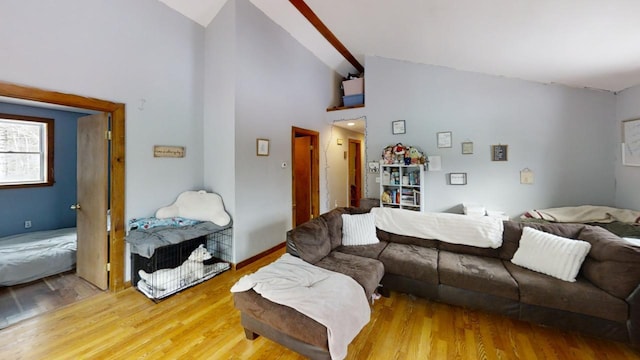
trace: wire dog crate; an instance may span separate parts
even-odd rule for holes
[[[159,300],[207,280],[229,269],[232,258],[232,234],[233,229],[229,227],[207,235],[175,244],[156,248],[153,254],[149,259],[138,254],[132,254],[132,271],[131,278],[138,290],[153,300]]]

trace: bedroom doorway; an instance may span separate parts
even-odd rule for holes
[[[124,240],[124,185],[125,171],[124,167],[125,113],[125,104],[51,91],[25,86],[8,83],[0,81],[0,96],[11,98],[96,111],[107,113],[111,117],[110,138],[110,153],[108,159],[110,178],[108,182],[109,187],[107,201],[111,216],[110,229],[108,240],[104,239],[104,246],[108,255],[108,262],[104,264],[94,262],[94,266],[101,266],[106,272],[109,268],[107,286],[110,291],[116,292],[125,288],[124,279],[125,263]],[[106,218],[103,213],[102,218]]]
[[[349,145],[348,155],[349,159],[348,163],[349,183],[349,207],[360,207],[360,202],[362,191],[362,152],[361,147],[363,143],[359,140],[349,138]]]

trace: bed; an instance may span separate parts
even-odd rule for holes
[[[76,227],[53,230],[39,231],[0,238],[0,286],[9,286],[33,281],[48,276],[74,269],[76,262],[77,238]]]

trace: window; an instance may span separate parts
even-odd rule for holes
[[[13,187],[46,186],[51,186],[54,182],[53,176],[54,172],[53,163],[53,140],[54,128],[53,119],[40,118],[5,114],[0,114],[0,188]]]

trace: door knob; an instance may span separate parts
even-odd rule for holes
[[[70,209],[73,210],[80,210],[81,208],[80,204],[74,204],[70,206]]]

